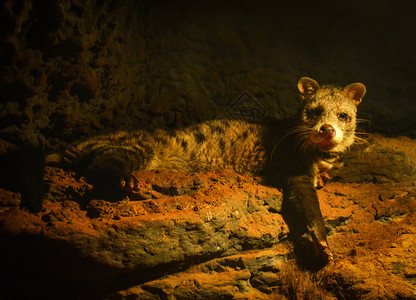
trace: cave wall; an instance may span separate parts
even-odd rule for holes
[[[78,138],[120,128],[176,127],[215,118],[230,117],[228,109],[244,90],[248,92],[268,116],[282,117],[294,113],[299,102],[296,89],[297,80],[302,76],[311,76],[320,82],[344,85],[359,81],[367,86],[368,92],[360,108],[360,117],[371,121],[365,129],[391,135],[405,135],[416,137],[415,115],[416,73],[415,2],[409,1],[362,1],[358,4],[347,1],[319,1],[307,3],[289,3],[285,1],[157,1],[63,0],[58,1],[8,0],[2,2],[0,14],[1,51],[0,56],[0,138],[12,144],[28,141],[48,149],[57,148]]]

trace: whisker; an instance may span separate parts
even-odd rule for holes
[[[366,123],[371,124],[371,121],[367,119],[357,119],[356,122],[358,124],[362,123]]]
[[[365,144],[370,145],[368,141],[362,138],[356,136],[354,142],[354,143],[359,144]]]
[[[366,136],[370,135],[370,133],[362,132],[355,132],[356,135],[368,135]]]
[[[286,132],[277,142],[274,146],[271,153],[270,158],[270,160],[272,160],[276,149],[283,140],[291,136],[295,139],[295,144],[296,148],[297,148],[306,153],[311,152],[309,149],[309,140],[310,134],[314,132],[309,127],[302,125],[297,125],[299,126],[295,126]]]
[[[299,151],[301,153],[306,157],[310,158],[313,157],[314,151],[313,143],[310,141],[310,137],[313,133],[314,131],[309,128],[305,127],[306,128],[302,128],[296,136],[296,139],[295,146]]]

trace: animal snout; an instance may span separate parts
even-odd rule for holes
[[[328,124],[326,124],[322,126],[321,127],[319,130],[319,134],[322,138],[326,139],[330,139],[334,138],[336,134],[336,130],[335,129],[332,125]]]

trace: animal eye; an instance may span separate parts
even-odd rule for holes
[[[348,114],[344,113],[340,113],[338,116],[339,119],[343,121],[348,121],[349,119],[349,118]]]
[[[307,117],[310,119],[312,119],[317,117],[321,115],[323,111],[322,109],[318,107],[319,108],[308,109],[306,112]]]

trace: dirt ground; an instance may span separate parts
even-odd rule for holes
[[[370,136],[368,145],[363,145],[352,151],[346,160],[344,169],[334,171],[334,179],[318,192],[321,208],[327,227],[329,244],[334,255],[334,262],[316,272],[300,269],[296,264],[291,243],[287,239],[288,229],[280,213],[282,195],[277,189],[261,185],[261,179],[242,176],[227,170],[217,172],[175,173],[163,171],[139,171],[134,174],[141,183],[141,190],[135,196],[115,202],[108,199],[75,173],[56,167],[47,167],[44,180],[49,189],[43,200],[43,209],[39,212],[32,212],[21,202],[21,194],[0,188],[0,210],[1,250],[3,277],[1,284],[2,298],[77,299],[416,299],[416,141],[406,138],[386,138],[379,136]]]

